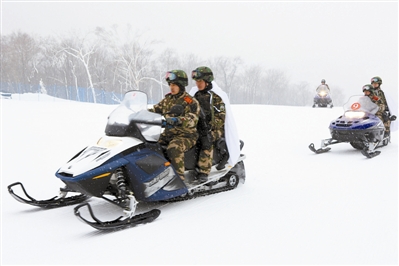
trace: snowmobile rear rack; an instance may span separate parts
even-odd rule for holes
[[[77,204],[82,202],[89,198],[89,196],[82,194],[77,195],[69,197],[65,197],[69,191],[60,189],[60,196],[56,196],[50,199],[44,200],[37,200],[30,196],[26,191],[22,183],[17,182],[8,186],[8,191],[17,201],[38,207],[50,209],[51,208],[56,208],[71,205]],[[15,193],[11,188],[18,185],[21,186],[23,192],[28,199],[23,198]]]

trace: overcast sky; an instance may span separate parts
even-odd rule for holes
[[[268,69],[273,68],[285,71],[293,84],[303,81],[309,82],[313,86],[317,86],[321,79],[326,79],[332,90],[337,86],[349,94],[360,93],[363,85],[369,83],[372,76],[379,75],[383,80],[383,89],[398,99],[398,1],[382,2],[258,2],[147,2],[90,1],[82,2],[32,1],[16,2],[2,0],[1,29],[3,35],[18,31],[43,35],[53,35],[66,34],[72,30],[89,31],[98,27],[125,26],[129,24],[136,30],[143,32],[147,38],[162,41],[163,48],[172,48],[183,54],[193,53],[206,59],[216,56],[241,57],[247,65],[258,64]]]

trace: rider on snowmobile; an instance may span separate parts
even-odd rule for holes
[[[165,95],[165,98],[148,110],[150,111],[164,115],[167,124],[159,140],[159,144],[167,146],[167,153],[168,157],[180,178],[184,181],[184,173],[185,169],[184,158],[184,152],[192,148],[196,143],[198,138],[197,125],[200,112],[200,106],[197,100],[188,94],[185,90],[185,88],[188,84],[187,74],[181,70],[173,70],[167,72],[165,78],[170,88],[171,92]],[[184,108],[183,114],[177,116],[174,114],[168,114],[173,106],[181,104]]]
[[[317,92],[318,90],[321,86],[325,86],[328,90],[329,92],[330,90],[330,89],[327,83],[326,85],[325,82],[326,82],[325,79],[322,79],[321,81],[321,85],[319,85],[316,90]]]
[[[385,130],[385,135],[388,136],[390,135],[390,128],[391,120],[389,119],[390,115],[391,115],[385,95],[381,88],[382,80],[379,76],[374,76],[376,77],[371,78],[371,84],[374,90],[376,96],[378,96],[381,100],[385,107],[384,112],[383,110],[384,119],[381,120],[384,122]]]
[[[225,104],[220,96],[213,91],[212,90],[213,86],[212,82],[214,79],[213,72],[209,67],[201,66],[192,71],[192,78],[195,80],[198,91],[194,94],[194,98],[197,99],[201,107],[201,112],[197,126],[198,131],[200,135],[199,140],[201,144],[201,148],[197,164],[198,168],[198,172],[197,177],[202,181],[206,181],[211,170],[213,160],[214,142],[224,136],[224,129],[226,114]]]
[[[369,97],[373,103],[374,103],[378,106],[378,110],[375,115],[381,119],[381,121],[384,121],[383,116],[384,118],[384,112],[386,108],[386,107],[381,98],[375,95],[375,91],[372,85],[371,84],[367,84],[362,87],[362,88],[364,95]]]

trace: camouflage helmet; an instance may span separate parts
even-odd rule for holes
[[[368,92],[374,93],[374,89],[372,85],[371,84],[367,84],[363,86],[362,89],[363,93],[365,91],[370,91]]]
[[[186,73],[182,70],[172,70],[167,72],[165,78],[168,83],[169,84],[173,83],[174,84],[181,85],[182,87],[186,87],[188,84],[188,78]]]
[[[376,76],[372,78],[371,81],[371,85],[373,83],[377,83],[381,85],[382,83],[382,79],[378,76]]]
[[[214,79],[213,73],[211,69],[210,68],[205,66],[201,66],[192,71],[192,75],[191,73],[192,79],[196,80],[203,80],[208,83],[211,83]]]
[[[325,83],[326,82],[324,78],[323,80],[322,78],[321,83]]]

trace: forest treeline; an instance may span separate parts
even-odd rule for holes
[[[304,81],[297,84],[292,84],[284,71],[272,68],[266,69],[259,65],[248,65],[239,57],[232,57],[220,56],[205,59],[193,54],[181,54],[172,48],[167,48],[159,52],[157,40],[144,40],[143,35],[138,34],[129,29],[123,34],[119,34],[117,26],[109,29],[97,28],[85,34],[70,33],[64,36],[37,36],[19,31],[6,35],[1,35],[1,91],[15,93],[40,92],[63,98],[71,99],[71,91],[77,91],[82,88],[86,88],[91,94],[96,96],[93,101],[97,103],[98,91],[114,92],[119,95],[131,90],[140,90],[145,91],[153,102],[159,101],[170,90],[164,78],[166,71],[174,69],[183,69],[189,76],[189,83],[188,90],[194,85],[190,75],[191,71],[199,66],[208,66],[213,70],[216,82],[228,95],[232,104],[256,104],[305,106],[313,103],[315,88],[311,88],[308,82]],[[343,95],[339,89],[334,89],[334,98],[335,104],[339,104]]]

